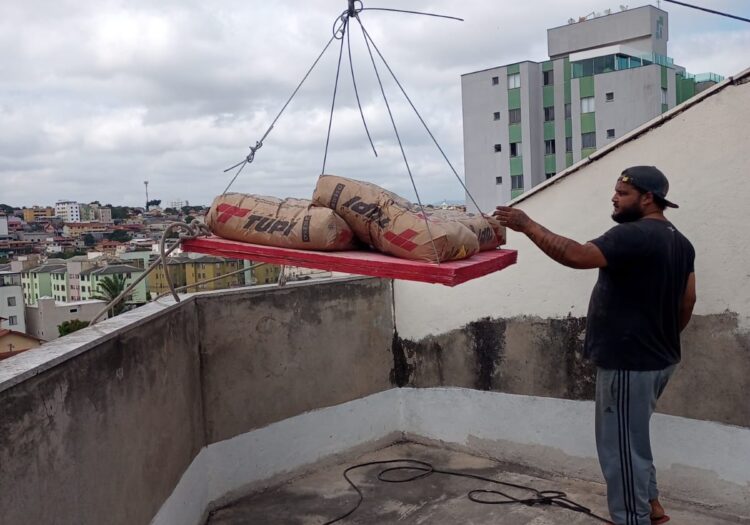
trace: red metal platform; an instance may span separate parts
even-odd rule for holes
[[[310,251],[250,244],[214,237],[204,237],[183,241],[182,246],[183,251],[208,254],[231,258],[341,272],[378,277],[435,283],[452,286],[501,270],[516,263],[518,253],[514,250],[499,249],[481,252],[467,259],[436,264],[427,262],[402,259],[370,251],[342,251],[332,252]]]

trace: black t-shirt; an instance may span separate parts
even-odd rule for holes
[[[599,276],[590,299],[584,352],[597,366],[608,369],[645,370],[659,370],[679,362],[681,357],[679,333],[680,309],[689,274],[693,272],[695,254],[693,246],[670,222],[653,219],[643,219],[618,225],[591,242],[599,248],[607,260],[607,266],[599,270]]]

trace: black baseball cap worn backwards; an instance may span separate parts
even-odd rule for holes
[[[618,180],[619,181],[628,183],[645,192],[651,192],[654,196],[662,201],[669,207],[674,208],[678,208],[679,206],[665,199],[669,189],[669,184],[667,178],[660,170],[653,166],[633,166],[624,170]]]

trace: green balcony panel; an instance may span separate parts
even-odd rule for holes
[[[570,81],[565,81],[564,84],[564,103],[568,104],[571,103],[571,90]]]
[[[544,122],[544,140],[551,140],[555,138],[555,124],[554,120],[549,122]]]
[[[554,173],[556,172],[556,157],[553,153],[549,155],[545,155],[545,174]]]
[[[677,76],[676,89],[677,101],[676,99],[677,105],[687,100],[695,95],[695,83],[693,79],[689,78],[684,78],[680,76]]]
[[[564,76],[564,80],[565,82],[569,82],[571,78],[571,67],[569,57],[565,57],[563,62]]]
[[[542,71],[548,71],[553,70],[553,61],[549,60],[551,61],[548,61],[542,62]]]
[[[521,156],[517,156],[519,157],[514,157],[510,158],[510,176],[519,175],[523,175],[523,160]]]
[[[587,133],[596,131],[595,120],[595,112],[592,112],[581,114],[581,133]]]
[[[543,86],[543,107],[549,107],[554,106],[554,85],[550,85],[546,86]]]
[[[588,157],[590,155],[597,150],[595,149],[597,148],[586,148],[582,149],[582,158]]]
[[[508,90],[508,109],[517,109],[521,108],[521,93],[520,88],[513,88]]]
[[[565,137],[572,137],[572,119],[566,119],[565,122]]]
[[[662,113],[666,112],[669,108],[668,104],[662,104],[661,107],[661,111]]]
[[[510,124],[509,127],[509,142],[512,143],[521,142],[522,138],[522,129],[521,124]]]
[[[668,88],[668,76],[667,78],[668,68],[665,66],[661,66],[661,86],[664,90]]]
[[[574,161],[572,152],[567,152],[566,155],[566,167],[568,167],[572,166]]]
[[[506,69],[508,75],[519,73],[520,73],[520,64],[511,64],[513,65],[508,65]]]
[[[522,188],[520,189],[515,189],[511,190],[511,198],[514,199],[524,193],[524,189]]]
[[[594,88],[594,76],[587,76],[579,78],[579,97],[582,98],[587,97],[591,97],[595,95]]]

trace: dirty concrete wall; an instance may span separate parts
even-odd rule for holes
[[[224,294],[220,301],[208,294],[197,298],[201,339],[202,382],[206,409],[206,432],[208,443],[230,438],[304,412],[349,401],[391,388],[389,374],[394,365],[391,347],[393,328],[391,283],[385,280],[368,279],[362,280],[310,284],[298,287],[276,288],[266,293]]]
[[[0,388],[0,519],[4,525],[53,524],[89,524],[128,525],[149,523],[204,443],[199,384],[198,332],[194,323],[195,304],[187,304],[146,322],[129,325],[121,318],[108,321],[108,326],[125,326],[102,338],[102,328],[91,328],[6,361],[4,367],[50,355],[67,344],[74,352],[78,341],[91,347],[74,357],[8,388]]]
[[[617,176],[628,166],[645,163],[658,166],[670,178],[670,199],[680,204],[680,209],[667,211],[668,218],[692,241],[696,249],[697,303],[693,320],[683,335],[683,360],[657,409],[672,414],[750,427],[750,406],[745,399],[750,387],[750,252],[746,197],[748,154],[746,139],[750,128],[750,70],[740,84],[721,87],[714,94],[632,141],[622,140],[591,163],[566,175],[559,175],[515,204],[551,230],[582,242],[595,238],[614,225],[610,218],[612,193]],[[436,361],[424,357],[437,351],[433,344],[437,340],[444,362],[459,363],[471,378],[446,377],[445,384],[486,386],[490,377],[492,389],[567,398],[581,386],[583,379],[569,374],[569,362],[580,343],[553,328],[553,324],[584,318],[597,271],[572,270],[554,263],[521,234],[509,232],[508,246],[519,251],[518,264],[500,272],[453,288],[400,281],[395,282],[396,323],[404,348],[415,347],[408,364],[416,368],[409,381],[439,381]],[[475,323],[488,319],[495,332],[505,334],[505,342],[492,375],[475,363]],[[561,339],[549,351],[546,342]],[[484,352],[485,358],[495,356],[494,350]],[[516,333],[527,333],[527,337],[514,337]]]
[[[393,326],[391,282],[373,279],[345,279],[335,281],[195,294],[177,305],[151,303],[143,308],[106,321],[3,362],[0,373],[0,520],[3,525],[50,524],[149,524],[206,446],[313,410],[351,401],[392,388],[389,375],[393,367],[392,340]],[[198,467],[198,485],[207,494],[212,493],[210,475],[201,476]],[[351,436],[376,432],[370,423]],[[395,431],[395,422],[383,431]]]

